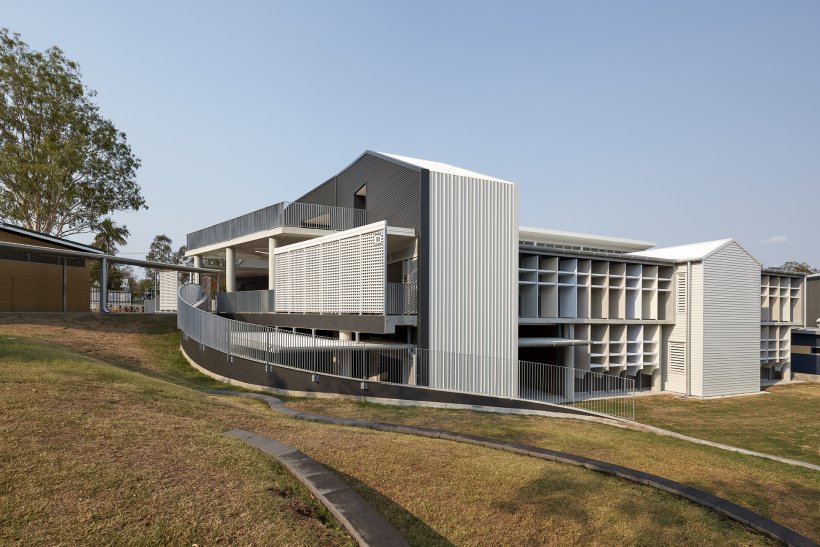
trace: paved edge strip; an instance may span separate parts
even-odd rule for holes
[[[410,545],[389,522],[346,483],[319,463],[294,448],[268,437],[243,430],[233,429],[224,434],[236,438],[264,453],[272,456],[302,483],[331,513],[344,528],[352,535],[359,545],[370,546],[404,547]]]
[[[818,547],[817,543],[793,530],[757,513],[725,499],[693,487],[652,474],[629,468],[568,453],[524,444],[475,435],[422,427],[375,422],[365,420],[331,417],[301,412],[286,407],[282,401],[273,396],[228,390],[206,390],[207,393],[245,397],[265,402],[273,411],[295,418],[316,422],[436,438],[478,445],[562,463],[574,465],[660,489],[710,509],[788,546],[801,547]]]

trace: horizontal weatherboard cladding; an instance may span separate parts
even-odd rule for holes
[[[761,270],[759,263],[734,241],[704,260],[704,313],[703,336],[704,365],[703,374],[703,396],[727,395],[757,392],[760,387],[759,356],[760,333],[760,301],[759,292]]]

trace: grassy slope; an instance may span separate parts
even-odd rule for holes
[[[183,544],[227,542],[260,544],[278,540],[291,544],[353,544],[352,540],[284,469],[247,448],[222,436],[220,421],[207,419],[212,405],[202,397],[192,396],[190,390],[86,359],[56,347],[18,338],[0,337],[0,376],[3,395],[0,402],[0,543],[96,544],[127,543]]]
[[[262,542],[253,532],[304,512],[303,508],[288,512],[289,503],[305,503],[299,496],[278,495],[293,492],[268,459],[219,436],[219,432],[232,426],[254,430],[294,445],[345,476],[416,544],[573,543],[761,543],[763,539],[712,513],[663,493],[572,467],[450,442],[301,422],[273,415],[258,403],[202,395],[161,380],[170,377],[187,386],[212,384],[190,370],[176,351],[178,340],[166,318],[89,318],[65,328],[58,319],[16,317],[0,327],[0,333],[35,335],[114,361],[126,370],[65,356],[42,360],[8,352],[0,361],[1,386],[16,385],[0,403],[0,461],[13,463],[0,488],[1,516],[0,535],[11,529],[26,540],[92,537],[112,541],[178,540],[182,541],[230,539],[247,543]],[[267,542],[302,543],[309,527],[267,536]],[[383,421],[394,418],[381,412],[402,410],[334,403],[333,409],[376,412]],[[50,441],[66,435],[66,431],[79,432],[79,440],[72,443]],[[464,421],[481,425],[488,416],[464,413]],[[338,541],[342,540],[316,518],[319,531]],[[489,425],[500,437],[517,429]],[[26,439],[29,431],[39,431],[40,441]],[[240,519],[233,536],[229,516]],[[271,498],[285,507],[269,508]],[[577,430],[561,422],[559,430]],[[193,524],[189,535],[184,535],[189,519]],[[40,529],[29,525],[42,518]],[[539,419],[542,426],[554,421]]]
[[[759,395],[753,396],[703,400],[666,396],[640,397],[636,399],[636,412],[642,422],[710,440],[813,463],[820,464],[820,427],[817,420],[820,415],[820,384],[805,383],[771,387]]]

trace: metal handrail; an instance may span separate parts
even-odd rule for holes
[[[366,210],[296,202],[281,202],[187,234],[187,250],[192,250],[227,241],[240,237],[263,231],[281,227],[296,227],[336,231],[342,231],[362,226],[367,223]]]
[[[202,300],[204,293],[198,285],[188,284],[179,289],[177,325],[186,336],[231,358],[236,356],[263,364],[269,374],[276,366],[367,382],[383,382],[462,393],[504,397],[513,399],[574,406],[602,414],[634,420],[634,403],[635,381],[629,378],[549,364],[421,349],[410,345],[379,345],[297,333],[290,329],[262,326],[228,319],[196,308],[191,304]]]

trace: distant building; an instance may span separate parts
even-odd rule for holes
[[[90,308],[90,262],[83,258],[53,256],[35,252],[4,248],[0,248],[0,312],[88,312]],[[0,222],[0,241],[11,243],[103,254],[101,250],[62,238],[56,237]]]

